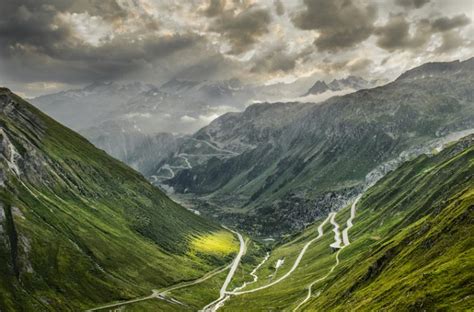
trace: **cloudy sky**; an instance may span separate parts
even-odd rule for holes
[[[170,0],[17,0],[0,2],[0,83],[26,96],[32,96],[85,85],[95,81],[137,80],[160,84],[172,78],[199,80],[216,80],[238,78],[247,83],[267,83],[284,81],[315,74],[322,79],[342,77],[350,73],[369,78],[393,78],[406,69],[428,61],[465,59],[474,55],[474,1],[470,0],[198,0],[177,1]]]

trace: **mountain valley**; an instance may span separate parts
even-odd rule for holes
[[[170,157],[157,165],[156,175],[161,177],[159,182],[176,198],[204,214],[216,218],[229,225],[237,226],[260,237],[284,235],[300,230],[335,207],[341,207],[366,185],[372,183],[388,169],[392,169],[399,163],[436,148],[453,133],[458,133],[456,139],[471,132],[474,127],[474,111],[472,106],[474,77],[474,58],[461,62],[427,64],[409,71],[387,85],[333,98],[321,103],[290,103],[256,104],[249,107],[242,113],[227,113],[182,142]],[[172,176],[164,173],[166,166],[175,166]],[[185,167],[183,158],[190,163]]]
[[[298,0],[191,0],[18,0],[0,2],[0,228],[0,312],[463,312],[474,311],[474,2],[467,0]]]
[[[125,148],[130,158],[158,188],[132,169],[93,146],[84,138],[56,122],[5,88],[0,90],[1,183],[0,194],[0,254],[5,264],[0,273],[1,310],[52,311],[162,311],[297,311],[392,310],[467,310],[473,305],[472,264],[474,260],[472,236],[474,159],[473,108],[473,59],[462,62],[427,64],[406,73],[388,85],[335,97],[321,103],[296,103],[253,104],[241,112],[226,113],[192,135],[177,136],[166,134],[146,138],[147,162],[134,157],[133,144]],[[168,198],[159,188],[163,189],[186,208]]]

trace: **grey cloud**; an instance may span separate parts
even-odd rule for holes
[[[334,76],[334,75],[338,76],[341,72],[345,72],[348,74],[356,74],[361,75],[359,74],[365,75],[368,69],[374,62],[365,58],[361,58],[354,60],[346,59],[335,61],[329,58],[325,58],[317,65],[319,69],[326,73],[326,74]]]
[[[208,6],[204,12],[204,15],[208,17],[212,17],[217,16],[223,13],[224,11],[226,1],[224,0],[210,0],[210,2]]]
[[[194,48],[200,39],[193,36],[156,37],[151,36],[143,40],[132,42],[132,38],[126,37],[118,38],[100,47],[94,47],[76,43],[64,42],[46,51],[38,51],[31,48],[24,51],[21,46],[15,46],[10,49],[6,68],[11,78],[17,77],[25,81],[60,81],[70,83],[80,83],[94,81],[119,79],[129,73],[150,67],[155,62],[163,61],[172,55]],[[174,65],[178,67],[180,63]]]
[[[420,8],[426,4],[430,2],[430,0],[396,0],[395,3],[400,6],[407,8]]]
[[[448,31],[450,32],[446,32],[442,33],[442,38],[443,40],[441,45],[436,51],[436,52],[441,53],[445,53],[450,52],[455,49],[463,45],[464,43],[464,39],[457,32],[453,31]]]
[[[305,9],[297,13],[293,18],[293,22],[296,27],[305,30],[317,30],[319,34],[315,41],[317,48],[322,51],[335,51],[352,47],[368,38],[372,33],[374,29],[373,25],[377,16],[377,10],[375,6],[371,5],[365,5],[358,1],[338,0],[304,0]]]
[[[370,60],[365,58],[361,58],[354,61],[347,65],[350,72],[358,72],[366,70],[373,62]]]
[[[465,14],[461,14],[451,18],[447,17],[441,17],[436,19],[432,22],[432,26],[433,30],[438,32],[442,32],[450,30],[468,25],[471,21]]]
[[[377,45],[382,48],[389,51],[393,51],[401,49],[416,50],[425,46],[430,40],[432,36],[437,33],[449,31],[466,25],[471,21],[464,15],[459,15],[452,18],[446,17],[442,17],[432,20],[426,19],[422,19],[415,23],[409,23],[402,14],[392,15],[385,25],[377,28],[374,33],[378,36]],[[442,37],[446,40],[453,42],[453,34]],[[413,33],[410,32],[411,24],[414,29]]]
[[[189,66],[185,66],[173,75],[174,78],[199,81],[203,79],[203,77],[210,80],[226,80],[237,77],[241,74],[241,70],[242,64],[234,62],[218,53],[211,54],[213,53],[200,56],[198,61]]]
[[[204,39],[199,36],[190,34],[158,35],[153,31],[146,29],[136,33],[117,34],[111,39],[98,46],[94,46],[78,39],[70,25],[66,24],[62,19],[58,18],[58,14],[66,12],[80,12],[87,9],[90,14],[95,14],[109,20],[114,24],[120,24],[120,19],[125,18],[126,14],[114,1],[87,1],[31,1],[1,2],[0,7],[0,12],[12,12],[11,14],[3,16],[0,25],[0,66],[3,74],[8,75],[9,79],[29,82],[38,81],[58,81],[70,83],[78,83],[96,80],[111,80],[119,78],[126,74],[149,66],[154,62],[167,57],[176,52],[192,48],[200,44]]]
[[[282,52],[274,50],[270,52],[263,55],[263,56],[253,60],[254,64],[251,68],[251,73],[266,73],[264,74],[279,72],[287,72],[295,69],[297,56],[292,55]]]
[[[274,0],[275,11],[277,15],[282,16],[285,12],[285,8],[281,0]]]
[[[393,17],[383,26],[376,29],[375,33],[378,37],[377,41],[377,45],[382,48],[391,51],[398,49],[405,48],[413,46],[413,42],[409,35],[410,26],[403,16],[399,15]]]
[[[350,61],[346,60],[335,61],[331,59],[327,58],[324,58],[321,63],[318,64],[318,68],[327,74],[333,75],[336,74],[341,71],[347,69],[347,65]]]
[[[271,21],[271,16],[268,10],[254,6],[251,6],[236,14],[234,10],[228,10],[214,18],[209,28],[209,31],[220,33],[229,41],[232,47],[230,54],[240,54],[248,50],[257,42],[258,38],[265,34],[269,31],[268,27]]]
[[[284,74],[292,71],[296,66],[298,62],[303,62],[308,61],[308,57],[314,52],[314,48],[310,46],[298,51],[289,52],[289,46],[281,42],[269,47],[264,51],[253,57],[250,61],[251,63],[250,72],[260,74],[269,74],[271,75],[277,73]]]

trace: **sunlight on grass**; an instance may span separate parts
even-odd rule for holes
[[[197,252],[210,254],[227,255],[238,251],[239,246],[237,241],[233,234],[227,231],[220,231],[205,235],[194,238],[191,243],[191,248],[192,252]]]

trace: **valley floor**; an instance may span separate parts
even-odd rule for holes
[[[332,212],[318,223],[307,227],[305,231],[288,239],[270,252],[254,241],[245,241],[237,232],[241,245],[240,249],[232,264],[197,282],[171,288],[161,294],[169,301],[148,300],[124,306],[123,311],[134,311],[160,309],[170,311],[347,311],[349,306],[351,310],[362,311],[385,310],[465,311],[474,305],[473,286],[474,241],[472,235],[474,191],[472,182],[474,151],[473,147],[463,150],[458,146],[454,145],[432,157],[422,156],[389,174],[338,212]]]
[[[103,305],[89,310],[94,311],[107,310],[119,308],[126,311],[132,311],[141,307],[148,309],[152,307],[173,311],[174,310],[181,311],[192,310],[196,308],[195,303],[188,304],[178,292],[188,288],[206,288],[205,282],[213,280],[218,283],[222,283],[217,298],[200,309],[202,311],[214,312],[221,308],[225,308],[226,302],[235,297],[247,294],[256,293],[269,288],[282,282],[291,276],[299,268],[305,254],[311,246],[325,235],[329,237],[330,233],[325,233],[324,229],[329,224],[333,227],[332,231],[334,235],[329,244],[325,244],[328,249],[337,250],[335,263],[324,276],[307,285],[307,294],[295,308],[296,311],[307,302],[311,296],[312,287],[315,283],[320,282],[329,276],[339,264],[339,253],[350,244],[348,240],[348,231],[352,225],[352,221],[355,216],[355,207],[360,197],[359,195],[352,205],[350,217],[347,221],[347,225],[341,235],[340,226],[336,220],[337,213],[332,212],[318,226],[316,236],[312,237],[308,234],[309,241],[302,245],[290,269],[285,272],[285,268],[279,272],[275,269],[274,275],[268,282],[263,279],[263,283],[259,283],[259,275],[264,269],[268,270],[272,265],[271,261],[276,257],[268,252],[253,269],[249,263],[241,263],[241,258],[246,254],[248,241],[245,241],[241,234],[231,230],[238,238],[240,242],[240,248],[232,263],[222,268],[215,270],[196,280],[177,284],[160,290],[153,290],[151,295],[126,301]],[[240,278],[232,283],[235,273],[240,265],[242,273]],[[248,281],[248,276],[244,276],[243,272],[251,268],[249,274],[252,280]],[[235,288],[235,283],[243,283]],[[231,283],[234,288],[229,291]],[[343,234],[344,242],[340,241]],[[284,265],[284,261],[277,261]],[[227,275],[223,278],[225,271]],[[197,291],[193,289],[190,293]]]

